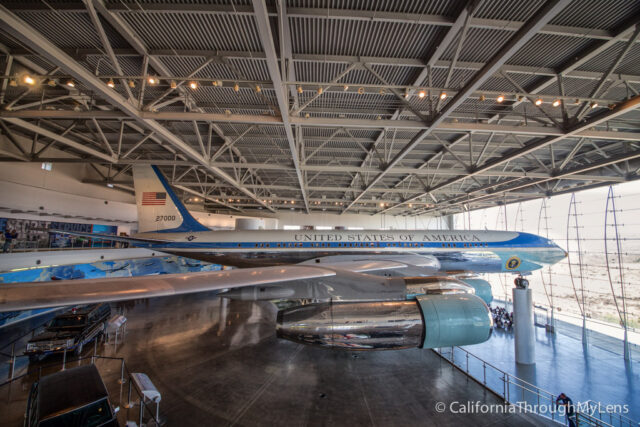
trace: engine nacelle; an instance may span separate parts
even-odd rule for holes
[[[475,292],[475,295],[479,297],[488,305],[492,302],[493,298],[491,284],[487,281],[482,279],[476,278],[461,278],[460,280],[474,288]]]
[[[412,298],[421,295],[465,294],[474,294],[475,292],[474,288],[468,284],[455,278],[444,276],[430,276],[426,277],[402,277],[406,285],[406,292],[407,298]]]
[[[306,305],[279,311],[277,318],[277,334],[279,338],[284,338],[295,342],[331,348],[353,350],[385,350],[417,347],[426,348],[476,344],[486,341],[491,333],[492,319],[488,308],[481,299],[471,294],[460,293],[458,294],[422,295],[411,301],[335,302]]]

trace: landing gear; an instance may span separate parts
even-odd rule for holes
[[[529,284],[528,280],[525,278],[521,276],[519,276],[514,279],[514,283],[517,288],[525,289],[528,288]]]

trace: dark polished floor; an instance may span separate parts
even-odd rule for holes
[[[478,426],[501,425],[539,425],[547,422],[531,415],[511,414],[441,414],[435,410],[437,401],[445,403],[475,401],[491,404],[501,404],[499,399],[453,368],[430,350],[413,350],[359,353],[334,351],[311,347],[277,339],[274,332],[276,309],[271,303],[222,302],[213,294],[196,295],[149,300],[128,308],[127,316],[129,320],[125,345],[117,353],[126,358],[129,369],[147,373],[162,394],[161,413],[170,425],[385,425],[471,425]]]
[[[480,413],[462,413],[461,406],[474,403],[502,405],[501,400],[457,370],[430,350],[409,350],[385,352],[349,352],[325,350],[277,339],[275,333],[276,308],[270,303],[256,303],[221,300],[212,293],[146,300],[125,304],[128,321],[126,341],[115,350],[113,345],[98,346],[98,353],[109,356],[124,357],[129,371],[146,373],[162,394],[160,413],[167,426],[236,425],[240,426],[321,425],[352,426],[368,425],[383,426],[405,425],[446,426],[519,426],[552,425],[545,420],[530,414]],[[11,390],[0,391],[0,417],[5,425],[20,425],[31,380],[26,376]],[[120,372],[119,362],[100,360],[98,366],[113,394],[111,402],[122,405],[123,388],[115,382]],[[460,413],[453,413],[448,408],[442,414],[435,409],[439,401],[447,408],[451,405]],[[54,357],[38,363],[53,363]],[[93,349],[85,349],[85,356],[90,355]],[[26,359],[20,369],[26,369]]]

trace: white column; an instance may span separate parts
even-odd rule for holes
[[[533,304],[532,293],[531,289],[513,288],[513,310],[515,342],[515,354],[516,362],[520,364],[535,364],[535,333]]]

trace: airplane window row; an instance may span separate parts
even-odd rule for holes
[[[351,247],[349,248],[358,247],[424,247],[425,243],[414,243],[410,242],[398,243],[388,243],[384,245],[378,242],[374,242],[364,243],[358,242],[356,243],[337,243],[337,246],[342,248]],[[276,247],[281,248],[303,247],[303,243],[256,243],[254,248]],[[488,243],[465,243],[461,244],[451,243],[442,243],[442,248],[469,247],[469,248],[476,247],[488,247]],[[324,248],[332,246],[330,243],[310,243],[311,247],[322,247]],[[237,244],[238,248],[240,248],[242,244]]]

